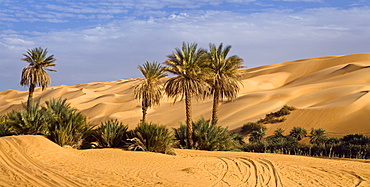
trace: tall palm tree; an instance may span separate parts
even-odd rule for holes
[[[33,97],[34,90],[36,86],[41,86],[43,90],[48,87],[51,81],[50,77],[47,71],[52,71],[56,72],[57,71],[48,67],[53,67],[57,64],[53,62],[57,61],[56,60],[53,55],[47,57],[47,53],[48,53],[47,49],[43,49],[39,46],[38,48],[28,49],[27,54],[23,54],[24,57],[20,60],[30,63],[22,70],[20,85],[25,86],[29,86],[29,94],[27,102],[27,108],[29,108],[30,103]]]
[[[174,98],[175,102],[179,99],[181,100],[185,99],[186,112],[186,116],[187,138],[189,148],[194,149],[193,138],[192,119],[191,100],[193,96],[203,96],[205,92],[209,89],[208,85],[205,81],[205,69],[206,65],[207,55],[206,51],[202,49],[197,49],[197,43],[187,44],[184,41],[181,49],[176,48],[172,55],[167,55],[168,59],[164,63],[167,67],[164,69],[168,72],[178,76],[172,77],[165,82],[165,91],[168,96]]]
[[[141,100],[142,102],[142,114],[143,114],[142,118],[141,123],[145,123],[146,116],[148,108],[152,107],[154,105],[159,104],[160,100],[162,96],[162,87],[158,84],[160,83],[160,79],[166,76],[167,75],[164,71],[164,67],[162,67],[159,63],[155,62],[150,62],[146,61],[146,63],[141,66],[139,64],[138,69],[141,71],[145,78],[140,81],[135,87],[134,90],[134,94],[135,98]]]
[[[218,119],[218,114],[219,101],[224,98],[231,99],[235,99],[239,90],[239,86],[241,74],[239,70],[242,66],[243,59],[242,59],[235,55],[227,58],[227,56],[232,46],[226,46],[224,49],[222,43],[217,47],[213,44],[209,45],[210,49],[209,56],[209,67],[212,75],[208,81],[211,86],[211,93],[213,97],[212,124],[216,124]]]

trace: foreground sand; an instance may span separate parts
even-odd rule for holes
[[[230,130],[238,131],[244,123],[257,120],[267,113],[276,111],[286,104],[297,108],[284,123],[268,125],[267,135],[271,135],[276,128],[286,129],[286,133],[295,126],[305,127],[308,131],[312,128],[324,128],[330,136],[340,137],[353,133],[360,133],[370,136],[370,123],[369,119],[370,107],[370,53],[314,58],[276,64],[243,70],[244,74],[242,81],[243,86],[234,102],[223,102],[219,109],[219,125],[228,126]],[[53,98],[65,97],[75,107],[88,116],[91,122],[97,124],[108,119],[118,119],[132,128],[136,126],[141,117],[141,110],[140,103],[133,96],[133,86],[138,83],[140,79],[125,79],[125,80],[91,83],[67,86],[63,85],[49,88],[42,92],[40,88],[36,88],[35,97],[40,98],[44,101]],[[172,99],[164,98],[160,105],[148,110],[147,120],[171,127],[178,127],[180,122],[185,120],[184,102],[173,103]],[[27,91],[6,90],[0,93],[0,115],[5,114],[13,109],[21,109],[21,102],[27,102]],[[197,119],[203,116],[208,119],[211,114],[212,100],[200,101],[193,100],[193,118]]]
[[[0,137],[0,186],[311,186],[315,187],[320,186],[370,186],[370,161],[366,160],[331,159],[298,156],[236,152],[215,152],[188,150],[176,150],[178,156],[173,156],[156,153],[144,152],[132,152],[119,149],[78,150],[60,147],[42,136],[34,136],[28,135],[24,136]]]

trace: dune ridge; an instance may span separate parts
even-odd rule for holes
[[[267,134],[271,134],[276,128],[282,128],[288,131],[296,125],[307,129],[314,128],[324,128],[330,136],[340,137],[352,133],[360,133],[370,136],[370,120],[369,116],[370,108],[370,97],[368,93],[370,89],[370,53],[312,58],[257,67],[243,70],[242,86],[238,96],[234,101],[223,101],[219,109],[219,125],[228,126],[230,130],[237,131],[244,123],[258,120],[266,114],[278,110],[286,104],[297,108],[284,123],[267,125],[268,129]],[[133,86],[138,83],[140,79],[136,79],[125,79],[116,81],[98,82],[68,86],[64,85],[51,87],[42,92],[40,88],[36,89],[34,95],[36,99],[40,98],[44,101],[53,98],[63,97],[68,99],[72,106],[80,110],[83,114],[87,115],[91,123],[97,124],[105,120],[116,118],[132,128],[136,126],[141,117],[141,107],[139,102],[133,98]],[[184,103],[180,102],[173,103],[172,99],[164,97],[160,105],[148,110],[147,119],[153,122],[163,124],[169,127],[178,127],[179,123],[185,120]],[[21,109],[21,102],[27,102],[27,91],[6,90],[0,93],[0,115],[5,114],[13,109]],[[212,99],[193,101],[193,119],[202,117],[209,118],[211,113]]]

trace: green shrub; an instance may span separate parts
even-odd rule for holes
[[[287,119],[283,117],[281,118],[276,117],[272,116],[266,116],[265,118],[261,119],[258,121],[257,122],[257,123],[268,124],[280,123],[285,121]]]
[[[212,151],[217,150],[230,150],[234,149],[235,142],[232,137],[228,135],[228,131],[227,127],[224,128],[210,123],[210,120],[206,120],[202,118],[196,122],[192,122],[193,128],[194,148],[201,150],[208,150]],[[187,138],[186,134],[187,132],[186,125],[180,123],[180,128],[174,129],[175,135],[176,140],[178,140],[180,145],[178,146],[181,148],[187,148]]]
[[[97,140],[101,146],[110,148],[111,147],[118,147],[122,146],[122,140],[124,137],[127,131],[128,127],[128,125],[124,125],[116,119],[114,120],[109,120],[105,122],[102,122],[100,127],[96,129],[95,128],[94,136]]]
[[[6,122],[8,126],[10,131],[15,134],[29,134],[33,135],[38,134],[45,134],[47,133],[46,122],[46,116],[45,111],[41,110],[40,101],[39,99],[36,103],[32,100],[30,103],[29,109],[28,110],[26,104],[22,103],[23,109],[20,111],[13,110],[7,114],[6,115]]]
[[[6,117],[4,116],[0,116],[0,137],[2,136],[6,136],[11,134],[9,130],[8,125],[6,123],[6,119],[5,121]]]
[[[289,115],[291,112],[292,111],[296,109],[296,108],[290,106],[284,105],[279,111],[266,114],[265,118],[259,120],[257,123],[267,124],[280,123],[285,121],[287,119],[281,116],[284,116]]]
[[[230,134],[230,136],[235,142],[235,147],[239,149],[245,144],[244,139],[244,135],[243,135],[239,133],[233,132],[235,133]]]
[[[50,101],[46,101],[46,105],[43,109],[48,116],[47,121],[48,134],[50,139],[61,146],[68,145],[77,148],[82,144],[83,139],[90,135],[92,132],[92,126],[87,123],[86,117],[75,109],[70,106],[66,99],[62,100],[61,98],[59,99],[51,99]]]
[[[173,137],[172,133],[168,130],[166,126],[150,123],[148,123],[144,122],[146,123],[141,123],[132,131],[131,136],[132,138],[136,138],[140,141],[140,145],[143,145],[142,149],[146,150],[147,151],[163,153],[167,154],[173,147]]]
[[[265,125],[261,123],[251,122],[249,122],[245,124],[242,127],[241,132],[244,133],[249,134],[253,131],[260,130],[258,129],[263,129],[265,131],[267,129]]]

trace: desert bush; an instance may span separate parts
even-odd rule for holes
[[[242,127],[241,132],[244,133],[249,134],[253,131],[255,131],[261,129],[265,131],[267,129],[265,125],[261,123],[251,122],[249,122],[245,124]]]
[[[243,135],[239,133],[233,132],[235,133],[230,134],[230,136],[235,142],[235,148],[238,148],[239,149],[245,144],[244,139],[244,135]]]
[[[109,120],[101,123],[100,127],[94,130],[94,136],[102,147],[118,147],[122,146],[122,141],[127,131],[128,127],[128,125],[124,125],[116,119],[114,120]]]
[[[6,123],[6,119],[5,121],[6,117],[4,116],[0,116],[0,137],[2,136],[6,136],[11,134],[9,130],[8,125]]]
[[[265,118],[259,120],[257,123],[267,124],[280,123],[285,121],[287,119],[281,116],[284,116],[288,115],[292,112],[291,111],[297,109],[291,106],[284,105],[279,111],[266,114]]]
[[[45,113],[41,108],[40,101],[39,99],[36,103],[32,100],[30,103],[29,109],[28,110],[26,104],[22,103],[22,109],[19,111],[13,110],[7,114],[6,115],[6,123],[9,128],[10,131],[15,134],[29,134],[33,135],[38,134],[45,134],[47,133],[46,122],[46,117]]]
[[[174,134],[174,135],[176,142],[175,146],[182,149],[184,148],[188,148],[187,143],[187,128],[185,124],[181,123],[179,128],[173,128]],[[193,133],[194,131],[194,125],[193,127]],[[193,137],[194,139],[194,134]]]
[[[90,135],[91,135],[93,126],[89,125],[85,116],[79,112],[78,112],[76,108],[72,108],[65,98],[62,101],[61,97],[60,99],[52,99],[49,101],[45,101],[46,105],[43,109],[47,115],[47,121],[48,135],[50,139],[61,146],[68,145],[77,148],[82,144],[83,139]]]
[[[163,153],[167,154],[172,148],[173,146],[173,137],[172,133],[168,130],[166,126],[150,123],[141,123],[132,131],[131,131],[130,135],[132,139],[139,139],[135,141],[140,141],[140,145],[144,145],[143,149],[147,151]]]
[[[193,134],[194,142],[194,148],[201,150],[208,150],[212,151],[217,150],[230,150],[234,149],[235,142],[233,138],[229,134],[228,136],[228,131],[227,127],[224,128],[211,123],[210,120],[206,120],[203,118],[197,121],[192,123],[194,135]],[[188,148],[187,143],[187,138],[186,134],[187,130],[185,124],[180,124],[180,128],[176,129],[174,127],[175,137],[179,142],[179,148]]]
[[[11,134],[6,124],[4,123],[0,123],[0,137],[5,136],[7,136]]]
[[[285,121],[287,119],[283,117],[281,118],[276,117],[272,116],[266,116],[265,118],[261,119],[258,121],[257,122],[257,123],[268,124],[280,123]]]

